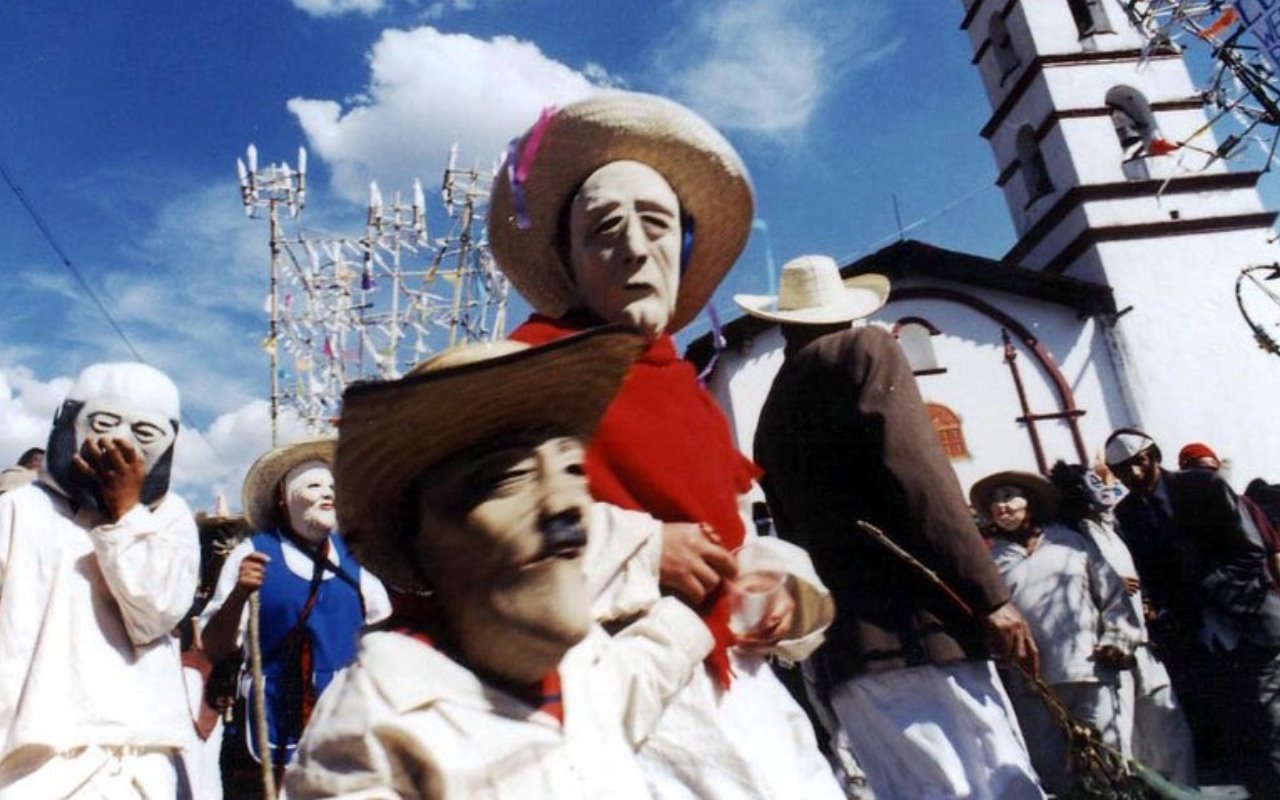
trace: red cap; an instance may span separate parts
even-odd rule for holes
[[[1178,464],[1180,469],[1185,469],[1192,465],[1196,460],[1203,458],[1210,458],[1220,463],[1221,460],[1207,444],[1196,442],[1186,444],[1180,451],[1178,457]]]

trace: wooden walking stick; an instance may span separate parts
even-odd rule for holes
[[[249,597],[248,639],[251,675],[253,688],[253,720],[256,733],[256,743],[261,767],[264,796],[268,800],[276,800],[275,780],[269,742],[269,733],[267,728],[265,687],[260,639],[260,604],[259,591],[255,590]]]
[[[1081,776],[1081,784],[1072,795],[1107,800],[1143,800],[1147,798],[1162,798],[1166,800],[1207,800],[1208,796],[1194,789],[1175,784],[1139,762],[1126,756],[1103,742],[1100,733],[1090,725],[1075,718],[1047,684],[1036,674],[1019,664],[1018,668],[1030,686],[1045,704],[1051,716],[1063,731],[1067,740],[1069,753]],[[968,617],[978,619],[976,612],[942,577],[892,540],[880,528],[859,519],[856,524],[877,542],[922,575]]]

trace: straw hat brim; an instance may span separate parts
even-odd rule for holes
[[[1014,486],[1023,490],[1028,499],[1033,519],[1040,523],[1048,523],[1055,520],[1059,504],[1059,493],[1050,481],[1039,474],[1020,471],[1002,471],[985,477],[973,484],[969,493],[970,504],[975,510],[984,515],[989,515],[990,497],[996,488],[1003,486]]]
[[[509,433],[545,427],[588,439],[625,378],[628,368],[645,346],[644,338],[632,329],[608,325],[539,346],[454,367],[410,375],[396,381],[354,383],[344,394],[335,476],[338,515],[344,539],[360,563],[392,587],[409,592],[423,592],[428,589],[408,550],[417,532],[403,528],[405,493],[416,479],[441,461],[478,443]]]
[[[316,438],[303,440],[274,448],[258,458],[247,471],[242,490],[242,501],[245,517],[252,530],[261,531],[270,529],[278,524],[276,509],[276,489],[287,473],[297,465],[310,461],[319,461],[332,465],[334,461],[336,440],[332,438]]]
[[[734,297],[734,302],[750,316],[778,323],[819,325],[849,322],[868,316],[884,306],[890,292],[889,279],[882,275],[872,273],[852,277],[844,280],[845,291],[838,301],[822,305],[805,308],[784,310],[777,307],[778,295],[761,295],[739,294]]]
[[[749,175],[735,150],[714,127],[688,109],[662,97],[614,90],[568,106],[552,115],[533,154],[522,191],[528,228],[521,227],[510,181],[510,164],[503,163],[494,184],[489,207],[488,238],[493,256],[510,281],[535,310],[556,319],[575,306],[575,291],[568,266],[563,263],[558,245],[563,213],[583,182],[599,168],[614,161],[631,160],[648,165],[662,175],[676,193],[683,214],[694,221],[693,245],[680,280],[676,304],[666,332],[674,333],[693,320],[746,246],[755,209]]]

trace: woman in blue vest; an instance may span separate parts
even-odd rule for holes
[[[360,628],[389,616],[390,604],[385,589],[375,576],[360,568],[337,532],[332,471],[334,439],[314,439],[276,448],[261,456],[248,470],[243,488],[243,506],[251,530],[259,531],[237,545],[226,558],[213,596],[202,615],[204,645],[214,663],[243,649],[247,653],[246,635],[249,599],[256,590],[260,597],[260,640],[270,761],[279,773],[290,760],[317,698],[337,672],[355,660]],[[252,791],[261,757],[257,745],[252,680],[246,671],[241,681],[243,732],[248,751],[237,754],[239,768],[231,767],[234,797]]]

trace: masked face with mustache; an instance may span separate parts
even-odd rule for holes
[[[517,684],[535,683],[555,668],[566,651],[585,636],[593,622],[582,561],[587,540],[584,526],[590,503],[581,441],[570,437],[526,437],[475,448],[434,468],[418,482],[419,523],[416,550],[435,591],[450,637],[469,665]]]

